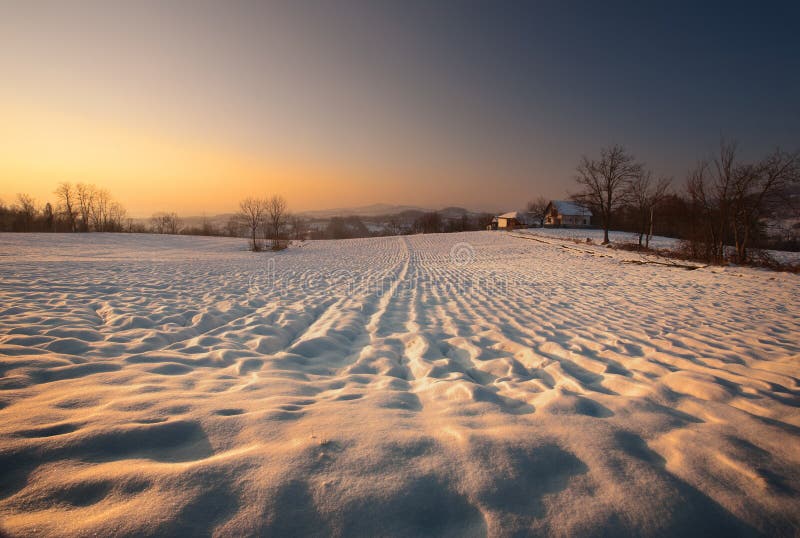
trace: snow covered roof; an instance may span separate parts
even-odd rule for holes
[[[500,215],[496,218],[516,219],[521,220],[525,217],[524,216],[521,212],[517,211],[511,211],[513,212],[508,212]]]
[[[570,201],[553,200],[552,203],[560,215],[584,216],[591,217],[592,215],[591,211],[584,207]]]

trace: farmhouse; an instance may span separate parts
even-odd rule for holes
[[[588,209],[573,202],[553,200],[549,204],[546,210],[545,226],[556,227],[579,227],[590,226],[592,214]]]
[[[493,217],[491,224],[491,229],[513,229],[528,226],[528,219],[526,214],[520,211],[514,211]]]

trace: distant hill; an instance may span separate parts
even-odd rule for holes
[[[309,218],[316,219],[325,219],[337,216],[354,216],[369,217],[389,215],[393,215],[409,211],[425,212],[431,210],[425,208],[403,205],[395,205],[378,203],[369,205],[345,208],[338,208],[300,212],[299,215]]]

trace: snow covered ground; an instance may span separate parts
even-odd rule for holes
[[[558,239],[566,239],[582,241],[589,239],[598,244],[602,243],[604,236],[602,229],[573,228],[530,228],[515,230],[514,232]],[[778,262],[788,264],[800,264],[800,252],[766,250],[769,255]],[[650,241],[650,247],[656,249],[674,249],[678,247],[679,239],[661,236],[653,236]],[[631,243],[638,244],[638,234],[629,232],[609,231],[609,238],[612,243]]]
[[[798,535],[800,526],[800,276],[729,267],[691,270],[650,264],[638,254],[509,233],[472,233],[309,242],[279,253],[247,253],[244,240],[141,235],[0,235],[0,527],[13,535],[310,535],[502,536],[523,534]]]
[[[526,233],[555,238],[572,239],[583,241],[590,239],[594,242],[599,244],[603,241],[604,235],[602,229],[588,228],[529,228],[516,230],[515,233]],[[613,243],[638,243],[638,234],[628,232],[610,231],[608,236]],[[677,246],[678,240],[672,238],[660,236],[652,236],[650,243],[651,248],[662,249],[671,249]]]

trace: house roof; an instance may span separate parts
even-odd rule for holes
[[[581,216],[591,217],[592,215],[590,210],[573,202],[569,201],[554,200],[551,202],[560,215]]]
[[[500,215],[496,218],[516,219],[521,220],[523,217],[522,213],[518,211],[511,211],[513,212],[508,212]]]

